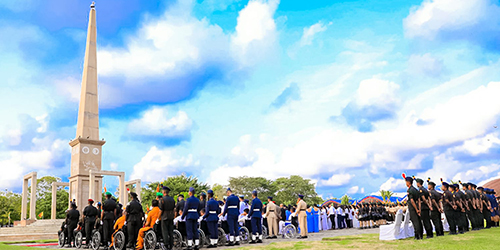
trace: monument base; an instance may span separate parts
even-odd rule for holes
[[[27,219],[29,220],[14,221],[13,225],[17,227],[18,226],[27,226],[37,221],[33,219]]]

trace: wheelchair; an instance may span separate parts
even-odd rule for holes
[[[164,249],[163,237],[161,229],[161,225],[158,221],[153,227],[153,228],[145,232],[144,237],[144,245],[143,249],[146,250]],[[173,232],[173,249],[179,250],[183,248],[183,244],[182,237],[181,233],[176,229],[174,229]],[[124,250],[125,249],[118,249],[120,250]],[[116,238],[118,236],[115,236],[115,240]]]
[[[77,248],[81,248],[84,240],[87,241],[85,233],[84,223],[83,222],[79,222],[77,228],[75,228],[74,233],[74,243],[76,247]]]
[[[66,230],[59,230],[58,233],[58,246],[61,248],[63,248],[65,245],[67,238],[66,234]]]
[[[283,232],[282,232],[284,237],[288,239],[293,239],[297,233],[297,229],[291,222],[287,221],[285,223],[285,227],[283,228]]]
[[[251,238],[249,229],[245,226],[241,226],[239,227],[240,243],[243,244],[248,244]]]
[[[125,224],[123,227],[113,234],[113,246],[114,250],[125,250],[125,249],[127,242],[127,228]]]
[[[98,250],[101,245],[104,245],[103,238],[103,228],[100,223],[102,222],[100,220],[96,220],[95,228],[92,232],[92,236],[91,238],[90,245],[93,250]]]
[[[178,222],[177,229],[174,229],[174,249],[182,249],[187,246],[186,228],[185,223],[186,222]],[[199,240],[199,248],[205,247],[203,246],[210,244],[207,242],[208,240],[204,232],[201,228],[198,228]],[[219,233],[219,240],[220,238],[220,231]],[[144,250],[148,250],[150,249],[146,249]],[[179,239],[178,241],[176,240]]]
[[[262,225],[262,235],[264,238],[268,236],[268,230],[266,226],[264,225]]]

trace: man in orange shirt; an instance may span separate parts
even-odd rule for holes
[[[152,207],[151,211],[149,211],[146,222],[143,228],[140,229],[137,241],[136,249],[139,250],[139,249],[143,249],[145,233],[147,230],[152,229],[157,220],[160,219],[161,213],[161,211],[158,206],[159,204],[158,200],[153,200],[152,203]]]
[[[117,232],[122,229],[126,221],[126,211],[124,211],[121,217],[119,217],[116,221],[114,225],[114,233],[112,234],[111,241],[111,245],[108,247],[111,248],[113,247],[114,240],[114,237]]]

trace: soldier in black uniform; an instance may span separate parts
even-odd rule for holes
[[[452,190],[447,182],[442,182],[442,186],[441,187],[444,193],[443,194],[443,199],[442,199],[444,211],[447,221],[449,225],[450,233],[450,235],[453,235],[457,234],[456,231],[456,221],[455,217],[454,210],[456,206],[455,203],[455,199],[453,195],[450,190]]]
[[[453,184],[451,187],[453,188],[453,192],[452,195],[454,196],[456,205],[455,212],[456,223],[458,228],[458,232],[459,234],[463,234],[466,226],[465,204],[464,206],[465,198],[465,194],[460,191],[459,186],[458,184]]]
[[[75,203],[73,201],[71,204],[71,208],[72,209],[68,210],[66,218],[67,224],[67,234],[68,244],[71,248],[71,243],[73,240],[73,233],[78,224],[78,221],[80,217],[80,214]]]
[[[416,180],[418,189],[419,189],[421,204],[421,218],[423,226],[424,227],[426,232],[427,238],[433,238],[433,226],[432,228],[430,213],[431,213],[432,205],[430,200],[430,196],[428,190],[423,187],[423,185],[424,181],[422,179],[418,178]]]
[[[183,211],[184,210],[184,206],[185,202],[184,197],[182,194],[179,194],[178,196],[178,200],[175,210],[176,214],[176,218],[179,214],[179,211]]]
[[[480,198],[480,194],[476,189],[477,186],[475,184],[471,183],[469,185],[473,194],[476,206],[476,207],[473,211],[473,216],[475,217],[476,223],[477,223],[475,228],[472,230],[479,230],[484,228],[483,216],[482,213],[483,209],[483,205]]]
[[[128,243],[127,248],[134,248],[138,235],[139,231],[142,226],[144,216],[144,212],[142,206],[140,202],[137,198],[137,194],[135,192],[131,192],[130,195],[132,199],[129,203],[126,208],[126,219],[128,235]]]
[[[173,198],[169,195],[170,189],[164,185],[163,190],[163,197],[160,203],[159,207],[162,212],[161,217],[161,221],[162,233],[165,247],[169,250],[173,249],[173,235],[174,223],[173,221],[175,217],[175,202]]]
[[[417,190],[413,185],[413,178],[411,177],[405,177],[406,185],[408,188],[408,207],[410,215],[410,220],[411,220],[414,227],[415,237],[416,240],[421,240],[423,237],[423,229],[420,217],[421,212],[420,209],[420,194]]]
[[[483,220],[483,219],[486,220],[486,228],[491,228],[491,204],[489,198],[485,195],[483,187],[478,187],[477,190],[479,191],[480,195],[480,199],[482,203],[483,207],[482,213],[483,217],[481,220],[481,225],[484,225]]]
[[[90,246],[90,240],[92,235],[92,231],[94,227],[96,219],[99,214],[98,210],[97,208],[93,206],[94,201],[91,199],[88,200],[88,206],[85,207],[83,211],[85,225],[86,247]]]
[[[111,242],[111,236],[113,232],[113,230],[114,222],[116,218],[117,208],[117,204],[113,198],[112,200],[112,195],[110,192],[106,192],[105,195],[107,199],[104,201],[102,214],[101,215],[101,219],[103,223],[103,240],[105,243],[105,250],[109,245],[110,240]]]
[[[474,205],[472,199],[472,194],[468,188],[470,184],[466,183],[462,183],[459,181],[462,186],[465,199],[464,206],[465,204],[466,216],[466,225],[464,229],[464,231],[469,231],[469,222],[470,220],[470,225],[473,229],[476,225],[476,221],[472,214],[472,210]]]
[[[444,236],[444,230],[443,225],[441,219],[441,215],[443,211],[441,203],[442,195],[438,192],[435,190],[436,184],[428,179],[428,187],[430,195],[430,199],[432,204],[431,217],[431,219],[434,225],[436,233],[436,236]]]

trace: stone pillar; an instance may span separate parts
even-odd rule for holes
[[[127,193],[125,185],[125,174],[123,173],[119,175],[119,195],[120,203],[124,205],[125,206],[128,202],[127,198]]]
[[[141,197],[142,199],[141,192],[142,194],[141,180],[137,180],[136,185],[136,191],[138,195],[138,199],[142,202],[142,201]]]
[[[56,219],[57,205],[57,187],[56,183],[52,183],[52,195],[51,212],[51,218],[52,220]]]
[[[94,199],[95,187],[94,182],[95,184],[95,175],[92,170],[89,170],[89,197],[87,198],[95,200],[97,199]]]
[[[30,209],[30,219],[35,220],[36,218],[36,198],[37,180],[37,174],[36,172],[32,172],[31,177],[31,190]]]
[[[28,202],[27,198],[28,194],[27,195],[28,185],[28,179],[24,178],[23,181],[22,191],[22,195],[21,220],[26,220],[27,218],[27,202]]]

